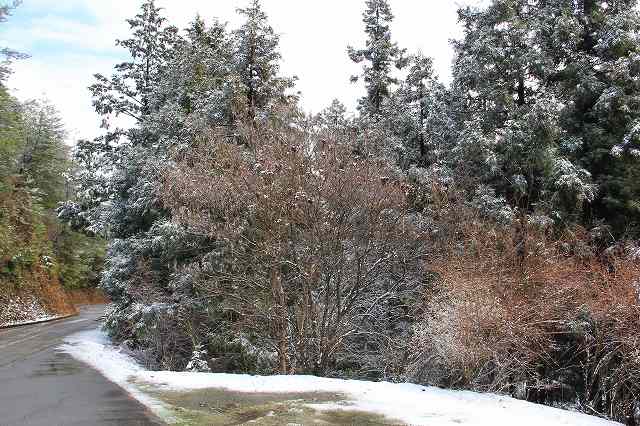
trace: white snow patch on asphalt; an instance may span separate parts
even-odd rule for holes
[[[87,363],[103,373],[106,377],[125,388],[135,397],[158,413],[163,408],[161,403],[146,395],[132,383],[131,379],[155,386],[158,390],[186,391],[202,389],[226,389],[231,391],[249,393],[296,393],[333,392],[345,395],[348,399],[347,403],[314,404],[309,406],[318,410],[355,410],[378,414],[414,425],[457,426],[461,425],[476,426],[540,426],[618,426],[622,424],[587,415],[530,403],[503,396],[462,391],[452,391],[412,384],[400,384],[321,378],[310,376],[260,376],[204,373],[156,372],[144,370],[131,358],[112,346],[104,333],[92,330],[69,337],[63,349],[78,359]]]

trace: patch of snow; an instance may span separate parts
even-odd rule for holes
[[[378,414],[414,425],[457,426],[461,425],[478,426],[536,426],[540,425],[567,426],[621,426],[621,424],[587,415],[530,403],[494,394],[482,394],[466,391],[454,391],[405,383],[401,384],[322,378],[310,376],[261,376],[181,372],[156,372],[144,370],[131,358],[112,346],[104,333],[97,331],[79,333],[68,338],[63,350],[100,371],[108,378],[126,389],[137,399],[151,408],[157,413],[163,408],[161,403],[144,394],[132,381],[152,385],[161,390],[176,391],[188,391],[204,389],[223,389],[245,393],[308,393],[326,392],[342,394],[349,398],[347,403],[312,404],[308,407],[319,410],[354,410]]]
[[[0,327],[4,327],[30,324],[60,318],[60,316],[53,314],[43,307],[39,300],[33,296],[16,296],[5,302],[0,310]]]
[[[33,319],[32,320],[22,321],[3,323],[0,324],[0,327],[9,327],[16,326],[33,324],[42,322],[46,321],[50,321],[64,318],[64,316],[60,316],[44,315],[45,316],[40,316]]]
[[[65,338],[65,344],[58,349],[89,365],[98,371],[109,380],[120,386],[141,403],[151,409],[153,413],[160,417],[171,420],[166,406],[161,402],[145,393],[133,382],[144,370],[135,360],[112,345],[107,334],[98,329],[78,333]]]

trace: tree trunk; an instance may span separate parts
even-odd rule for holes
[[[596,39],[595,41],[593,35],[594,28],[592,18],[593,14],[596,10],[597,6],[597,0],[583,0],[583,12],[585,23],[584,34],[581,49],[586,52],[592,52],[596,44]]]
[[[420,105],[419,128],[419,135],[420,157],[420,166],[426,166],[426,146],[424,136],[424,123],[426,116],[426,110],[425,105],[423,100],[425,88],[423,83],[420,83],[419,98]]]
[[[521,106],[525,105],[526,101],[525,84],[524,76],[521,74],[519,77],[518,81],[517,96],[518,96],[517,101],[517,106]]]
[[[275,332],[278,345],[279,371],[282,374],[288,374],[289,372],[287,333],[287,313],[285,295],[280,275],[274,266],[271,271],[271,280],[273,297],[276,306],[274,323],[276,334]]]

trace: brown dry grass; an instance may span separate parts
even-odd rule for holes
[[[529,225],[501,228],[472,217],[456,228],[464,247],[453,246],[433,259],[431,267],[440,277],[426,299],[426,313],[423,321],[416,329],[416,352],[409,372],[419,380],[442,385],[511,393],[537,402],[554,403],[570,400],[581,405],[583,409],[622,420],[632,412],[635,398],[640,392],[640,340],[637,332],[640,328],[640,265],[623,252],[604,258],[592,254],[597,252],[584,237],[554,237]]]

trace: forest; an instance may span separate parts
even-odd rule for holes
[[[0,285],[23,264],[50,260],[68,286],[92,273],[112,302],[105,324],[110,336],[151,370],[267,374],[298,374],[412,383],[503,394],[634,424],[640,421],[640,167],[640,17],[637,0],[493,0],[457,11],[463,36],[450,44],[455,53],[451,84],[442,83],[430,58],[394,42],[392,1],[365,0],[361,23],[367,42],[344,51],[362,71],[351,79],[366,88],[354,113],[337,100],[315,115],[300,108],[295,76],[282,75],[278,33],[257,0],[238,10],[243,23],[237,27],[196,16],[187,28],[176,28],[153,0],[146,0],[129,23],[130,37],[116,42],[131,58],[114,66],[112,75],[96,74],[91,90],[95,112],[102,117],[102,137],[78,141],[71,153],[65,152],[54,108],[40,101],[21,105],[2,86],[0,139]],[[41,237],[24,241],[5,228],[13,214],[35,235],[50,233],[46,249],[38,248],[40,260],[12,255]],[[6,50],[9,60],[20,54]]]

